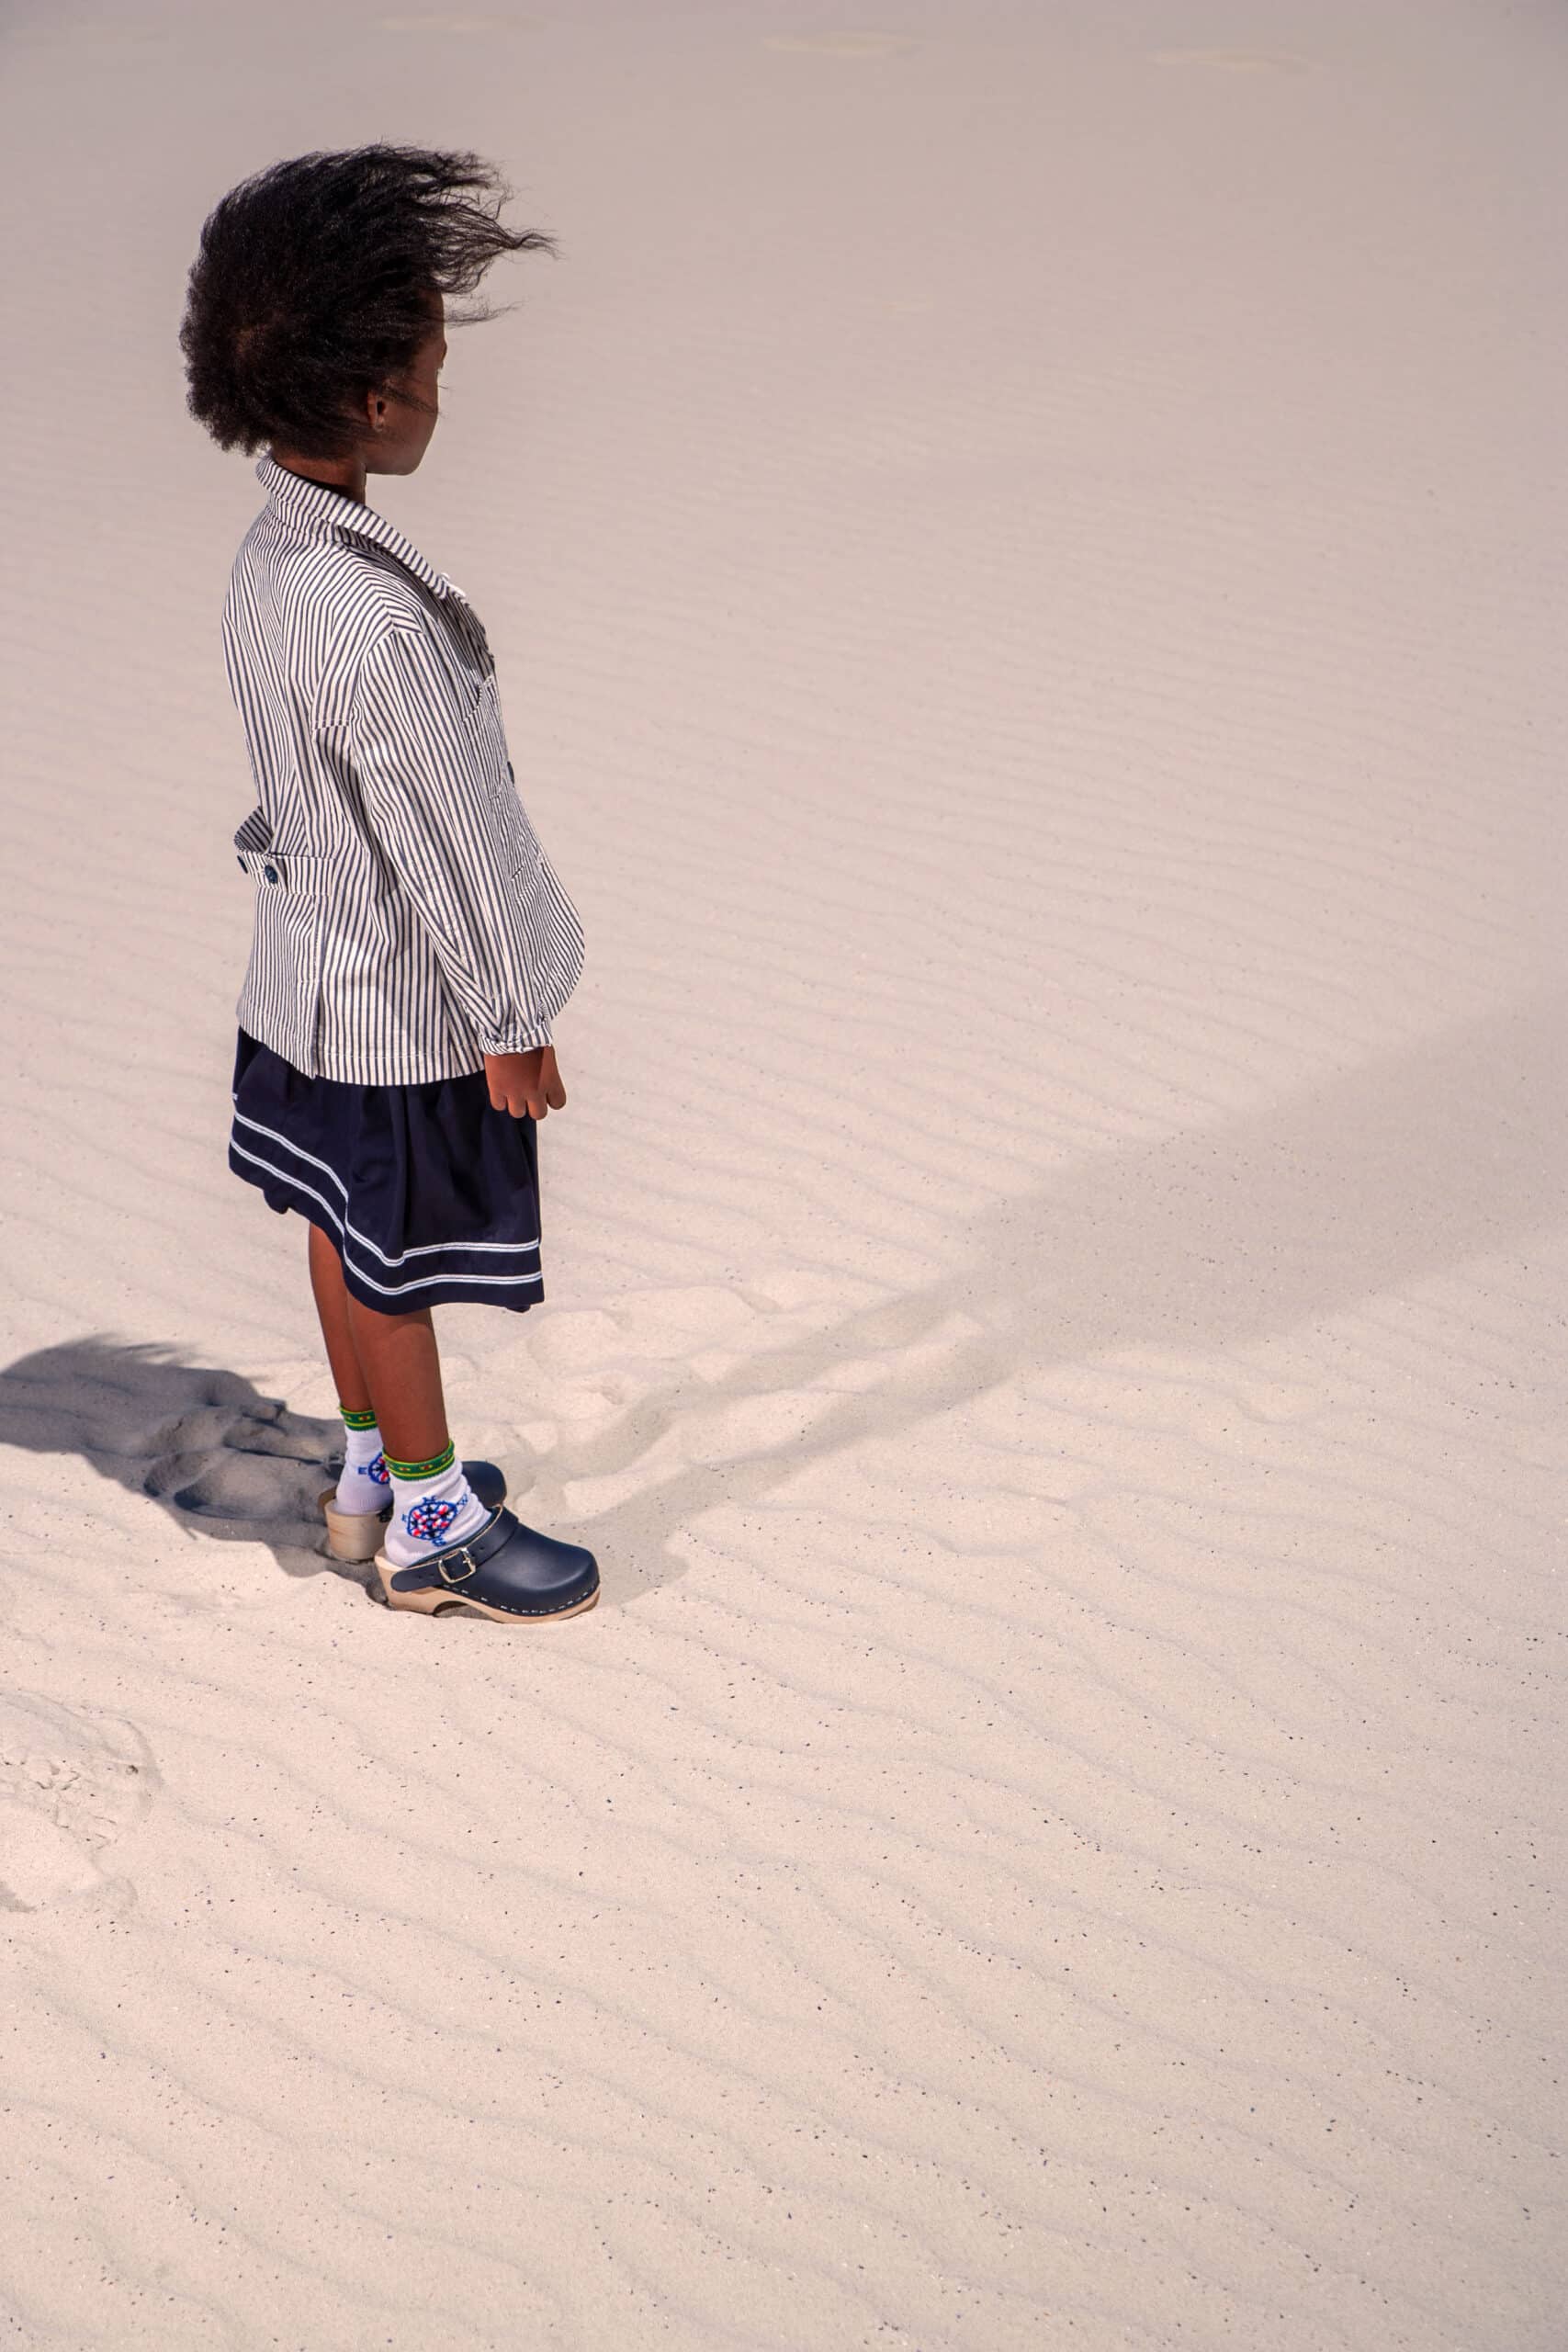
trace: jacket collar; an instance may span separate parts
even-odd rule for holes
[[[326,526],[372,542],[387,550],[439,598],[457,593],[452,582],[427,562],[403,534],[378,512],[278,466],[269,455],[256,463],[255,473],[265,490],[271,508],[297,527],[314,532]]]

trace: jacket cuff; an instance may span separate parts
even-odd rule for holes
[[[529,1051],[552,1043],[549,1022],[543,1020],[533,1023],[517,1024],[501,1033],[480,1035],[481,1051],[487,1055],[498,1055]]]

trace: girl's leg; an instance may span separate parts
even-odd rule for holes
[[[438,1350],[430,1309],[421,1308],[395,1314],[379,1313],[352,1296],[347,1301],[351,1332],[376,1408],[383,1444],[389,1458],[414,1462],[440,1454],[449,1442]]]
[[[346,1292],[337,1250],[324,1231],[312,1226],[310,1234],[310,1270],[323,1339],[342,1405],[352,1410],[375,1410],[386,1455],[403,1461],[421,1461],[441,1454],[449,1442],[438,1352],[430,1310],[423,1308],[388,1314],[368,1307]]]
[[[382,1454],[378,1465],[392,1491],[383,1546],[389,1562],[400,1568],[479,1532],[492,1514],[468,1484],[466,1464],[456,1460],[447,1431],[440,1364],[431,1315],[427,1307],[389,1314],[367,1307],[347,1292],[336,1248],[324,1232],[312,1227],[310,1237],[310,1270],[328,1354],[344,1408],[375,1412]],[[340,1485],[340,1509],[357,1512],[364,1507],[344,1498]],[[342,1556],[364,1556],[357,1549]]]
[[[348,1300],[337,1250],[324,1231],[311,1225],[309,1230],[309,1262],[311,1284],[327,1354],[341,1406],[347,1411],[360,1413],[374,1410],[369,1386],[356,1350],[348,1317]]]

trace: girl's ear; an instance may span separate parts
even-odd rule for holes
[[[379,432],[386,429],[388,419],[388,401],[380,390],[372,390],[367,394],[367,412],[369,424],[373,432]]]

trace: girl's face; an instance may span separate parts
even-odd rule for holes
[[[418,468],[433,436],[439,413],[439,371],[446,355],[443,301],[438,295],[432,298],[433,329],[408,368],[386,386],[367,395],[367,416],[369,428],[365,451],[367,473],[405,476]]]

